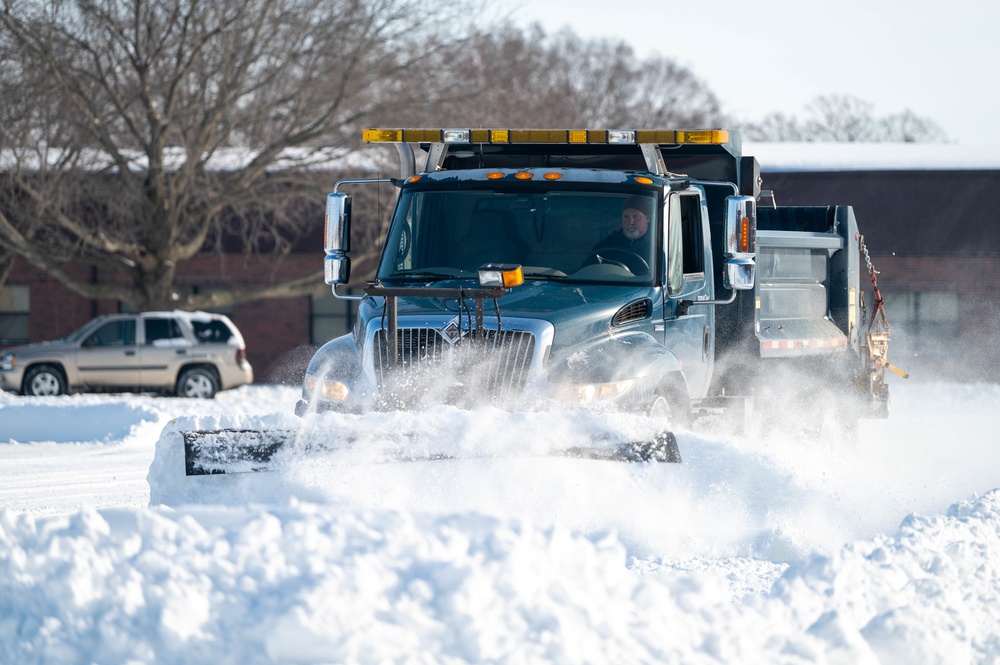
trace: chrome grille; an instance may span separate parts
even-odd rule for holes
[[[529,376],[535,343],[535,336],[528,331],[508,330],[486,330],[475,336],[467,332],[463,338],[449,344],[439,330],[431,328],[402,328],[397,330],[398,357],[395,363],[390,362],[389,351],[384,328],[375,332],[374,367],[380,392],[392,392],[392,400],[398,403],[408,403],[431,391],[448,403],[484,402],[502,405],[519,396]],[[451,390],[442,390],[440,384],[446,378]]]

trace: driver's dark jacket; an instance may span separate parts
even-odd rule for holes
[[[650,239],[652,234],[647,231],[644,235],[634,241],[629,239],[624,235],[623,231],[619,229],[594,245],[593,251],[598,251],[604,248],[612,248],[623,249],[634,252],[645,258],[649,256],[651,247],[651,243]]]

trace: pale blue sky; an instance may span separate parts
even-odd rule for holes
[[[512,7],[512,19],[523,25],[538,20],[549,33],[567,25],[582,37],[609,37],[627,40],[642,57],[656,52],[688,67],[721,99],[725,112],[755,120],[772,111],[803,117],[806,103],[823,94],[848,94],[874,103],[876,115],[888,115],[908,109],[939,124],[953,143],[968,144],[984,142],[1000,146],[1000,0],[952,0],[946,3],[927,0],[825,0],[700,0],[696,2],[659,1],[639,3],[617,3],[607,0],[523,0]]]

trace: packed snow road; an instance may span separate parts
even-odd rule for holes
[[[1000,521],[1000,385],[898,383],[889,420],[864,422],[858,442],[828,441],[808,444],[783,436],[754,440],[681,432],[682,465],[649,465],[531,456],[385,464],[329,459],[301,461],[275,473],[180,479],[154,464],[154,449],[173,418],[254,417],[291,411],[296,390],[253,385],[204,401],[136,396],[78,396],[32,400],[0,394],[0,662],[433,662],[831,662],[994,662],[1000,654]],[[335,427],[388,431],[421,428],[452,449],[482,452],[485,441],[531,451],[530,438],[568,440],[605,423],[555,414],[544,420],[486,410],[470,413],[438,408],[420,415],[384,414],[376,420],[346,419]]]

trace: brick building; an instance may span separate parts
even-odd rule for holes
[[[910,371],[914,378],[944,376],[958,380],[1000,380],[1000,208],[991,199],[1000,189],[1000,148],[930,145],[757,143],[744,145],[744,153],[756,156],[761,165],[763,185],[780,205],[853,205],[872,260],[894,338],[890,361]],[[256,301],[225,310],[243,332],[258,382],[296,384],[314,347],[349,329],[353,321],[353,303],[335,299],[321,282],[313,296]],[[120,303],[83,299],[19,259],[0,294],[0,347],[62,337],[98,314],[120,311]],[[221,260],[213,254],[184,263],[176,284],[181,289],[210,289],[221,284],[244,284],[262,280],[277,268],[265,257],[231,256]],[[284,258],[276,270],[287,275],[304,274],[321,267],[323,249],[317,244]]]

